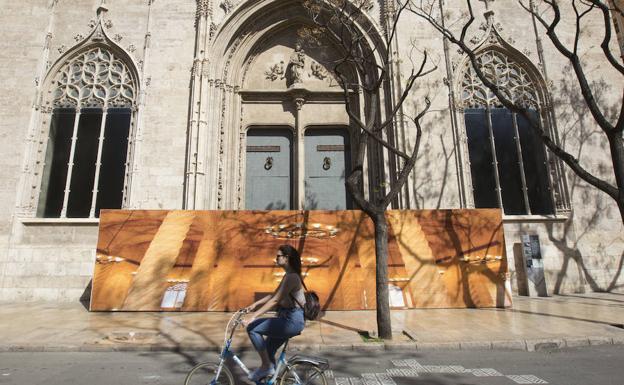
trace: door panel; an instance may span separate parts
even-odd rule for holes
[[[350,152],[348,134],[345,129],[307,129],[305,137],[305,209],[320,209],[339,210],[352,208],[351,200],[346,190],[345,182],[346,170],[350,170]]]
[[[267,210],[287,210],[292,209],[292,133],[286,129],[254,129],[249,131],[247,136],[245,205],[246,209]]]

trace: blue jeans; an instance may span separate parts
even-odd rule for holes
[[[277,312],[277,317],[273,318],[261,318],[254,321],[247,326],[247,332],[254,347],[257,351],[267,350],[268,355],[272,363],[275,364],[275,352],[291,337],[300,334],[304,327],[305,322],[302,308],[293,308],[289,309],[281,308]]]

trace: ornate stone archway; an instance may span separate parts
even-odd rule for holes
[[[335,46],[316,47],[304,44],[298,31],[312,24],[301,3],[264,1],[253,4],[242,4],[233,10],[218,28],[213,25],[211,12],[200,10],[198,17],[198,35],[192,82],[186,174],[184,207],[190,209],[244,209],[245,183],[244,167],[246,130],[250,127],[278,125],[292,127],[296,138],[302,138],[307,127],[349,127],[349,120],[344,109],[342,91],[331,75],[331,61],[339,52]],[[297,197],[292,208],[303,208],[303,150],[300,144],[295,144],[295,159],[299,159],[296,168],[294,193]],[[359,102],[360,96],[354,91],[354,102]]]

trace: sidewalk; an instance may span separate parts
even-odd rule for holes
[[[321,321],[309,322],[303,333],[291,341],[290,349],[330,350],[335,349],[357,349],[368,350],[381,349],[406,350],[461,349],[505,349],[536,350],[599,344],[624,344],[624,294],[591,293],[543,298],[515,297],[513,309],[435,309],[397,310],[392,312],[393,341],[384,343],[364,342],[358,331],[369,332],[376,330],[375,311],[329,311]],[[50,303],[2,303],[0,310],[0,351],[97,351],[218,350],[223,342],[224,327],[231,314],[225,313],[199,313],[89,312],[79,303],[62,304]],[[238,331],[234,343],[235,349],[248,348],[249,344],[246,333]]]

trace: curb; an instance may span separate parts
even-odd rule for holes
[[[603,336],[590,336],[588,337],[574,337],[514,340],[434,342],[401,342],[338,344],[293,344],[290,348],[291,352],[299,351],[328,352],[326,351],[344,350],[365,352],[395,351],[393,352],[458,350],[463,351],[488,350],[509,350],[535,352],[590,346],[609,345],[624,345],[624,336],[609,337]],[[167,352],[186,351],[219,352],[220,348],[215,346],[189,345],[151,344],[107,344],[89,343],[80,345],[68,345],[0,344],[0,353],[65,352],[135,352],[158,351]]]

